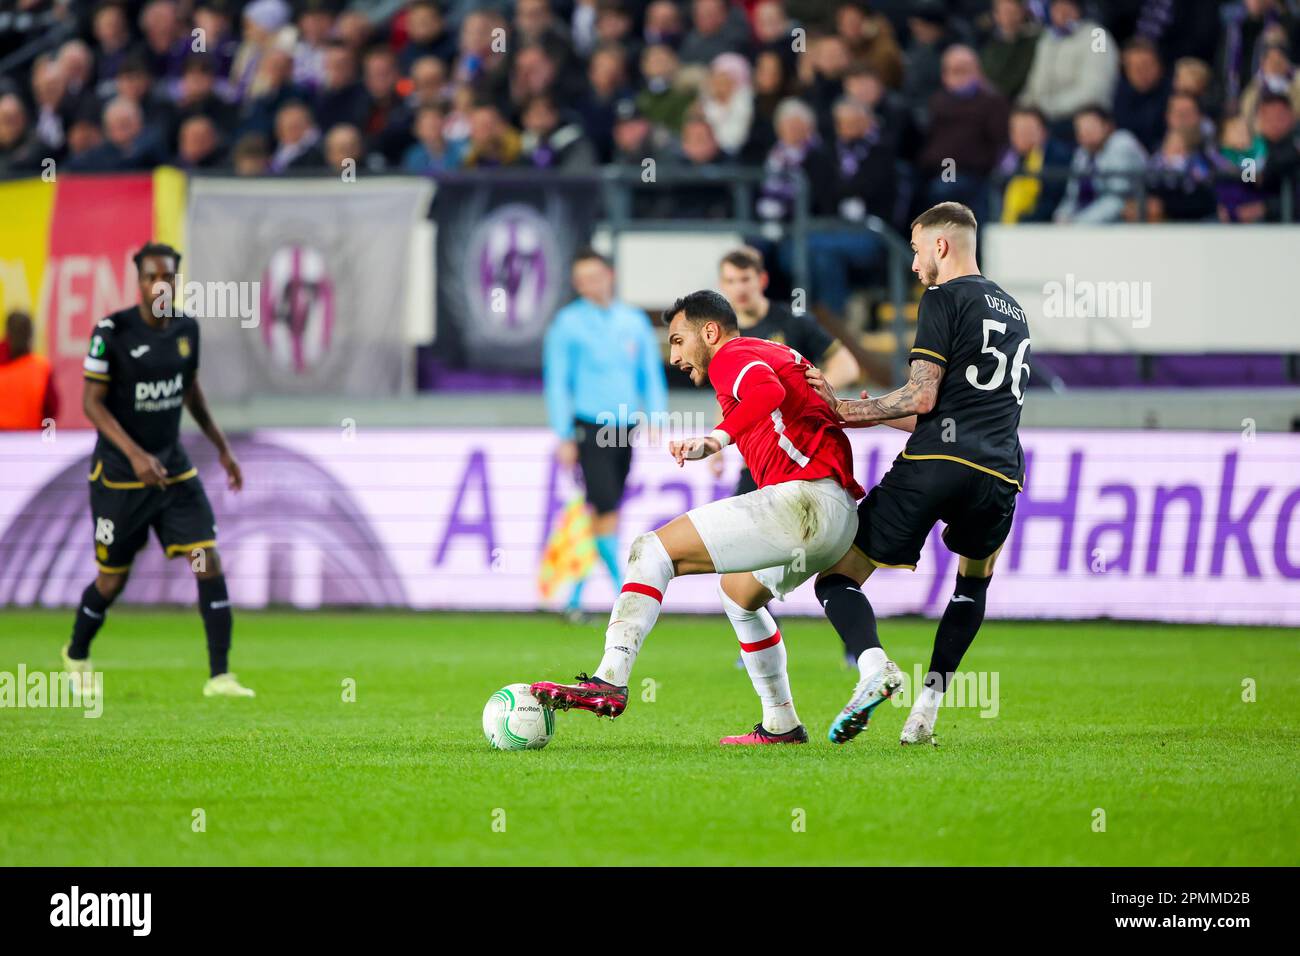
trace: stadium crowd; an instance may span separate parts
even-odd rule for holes
[[[507,167],[577,171],[612,162],[689,169],[747,166],[765,170],[752,212],[762,220],[790,216],[794,168],[808,175],[812,214],[856,221],[871,213],[897,225],[932,202],[956,198],[1001,221],[1105,222],[1135,219],[1242,222],[1293,220],[1297,203],[1300,11],[1296,0],[950,0],[282,0],[16,0],[16,9],[0,15],[0,45],[14,65],[0,78],[0,175],[39,174],[47,157],[73,172],[144,170],[163,164],[257,176],[324,170],[440,172]],[[633,213],[643,216],[725,217],[734,213],[728,192],[714,188],[642,191]]]

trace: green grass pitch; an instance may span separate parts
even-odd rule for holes
[[[785,619],[796,704],[814,739],[803,747],[718,748],[718,736],[745,730],[758,719],[757,703],[725,618],[666,616],[650,637],[633,676],[633,702],[614,723],[581,713],[559,714],[556,738],[541,752],[489,751],[480,730],[481,709],[492,691],[509,682],[569,677],[600,659],[601,627],[571,628],[543,615],[238,612],[232,668],[260,695],[254,700],[204,700],[205,656],[198,615],[119,607],[96,642],[94,659],[105,674],[104,713],[98,720],[60,709],[0,709],[0,865],[561,864],[596,859],[602,864],[959,865],[1191,865],[1300,863],[1297,756],[1300,739],[1300,646],[1295,631],[1105,623],[988,623],[962,666],[999,675],[996,718],[969,707],[941,711],[938,749],[898,746],[905,709],[884,704],[864,736],[842,748],[825,741],[826,727],[853,685],[829,626],[819,620]],[[0,611],[0,671],[50,670],[70,626],[69,612]],[[933,622],[886,619],[881,636],[906,673],[928,660]],[[643,679],[654,679],[654,702],[641,701]],[[1243,701],[1244,680],[1254,680],[1255,701]],[[355,680],[355,702],[343,701],[346,680]]]

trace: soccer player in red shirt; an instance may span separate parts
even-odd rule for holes
[[[656,622],[669,581],[676,575],[721,573],[720,597],[738,637],[748,673],[762,702],[763,718],[749,733],[723,738],[722,744],[804,743],[809,738],[794,708],[788,680],[784,644],[766,605],[837,562],[848,551],[857,530],[855,501],[865,494],[853,477],[850,445],[836,418],[806,379],[807,360],[790,347],[739,335],[736,315],[724,296],[706,289],[683,297],[665,312],[673,365],[689,375],[696,387],[711,383],[725,417],[709,436],[670,442],[670,450],[679,465],[718,453],[726,444],[737,444],[759,487],[754,492],[705,504],[632,541],[623,588],[614,605],[606,633],[604,655],[592,678],[580,674],[575,685],[535,682],[531,691],[545,707],[581,709],[613,718],[624,712],[631,669],[645,638]]]

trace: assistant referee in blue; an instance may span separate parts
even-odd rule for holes
[[[579,251],[572,265],[572,283],[579,297],[558,311],[545,336],[543,358],[544,391],[549,423],[559,440],[557,457],[563,467],[579,466],[593,517],[593,532],[598,553],[611,578],[616,593],[622,584],[618,555],[618,516],[633,453],[628,436],[637,419],[655,421],[667,411],[667,389],[661,349],[650,319],[644,311],[615,299],[615,274],[609,260],[590,248]],[[584,579],[576,584],[564,612],[566,619],[579,620]]]

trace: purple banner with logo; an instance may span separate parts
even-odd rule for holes
[[[569,274],[573,253],[590,241],[598,204],[599,181],[565,176],[540,180],[495,173],[484,176],[450,176],[440,179],[432,213],[436,223],[438,351],[456,365],[500,369],[539,369],[541,342],[546,326],[557,309],[572,297]]]
[[[543,546],[564,505],[576,491],[575,478],[555,464],[553,437],[541,429],[359,430],[261,430],[235,439],[247,482],[242,494],[229,493],[205,441],[186,440],[213,504],[232,597],[239,605],[343,605],[526,610],[540,607],[536,575]],[[1300,625],[1300,436],[1265,434],[1034,430],[1023,433],[1029,477],[989,595],[990,616],[1028,618],[1118,618],[1234,624]],[[43,442],[39,434],[0,436],[0,604],[70,605],[95,573],[86,473],[93,434],[60,432],[57,441]],[[678,469],[661,446],[637,447],[623,514],[622,543],[732,489],[739,460],[733,453],[720,480],[698,461]],[[879,614],[938,613],[950,595],[956,562],[934,532],[916,572],[881,570],[866,587]],[[154,539],[136,559],[127,600],[191,604],[194,586],[182,560],[167,562]],[[852,433],[858,478],[867,486],[877,481],[903,447],[904,433],[875,427]],[[716,612],[715,578],[711,575],[673,580],[666,597],[668,611]],[[614,591],[598,569],[584,595],[591,611],[607,610]],[[775,608],[779,614],[818,614],[810,583]]]

